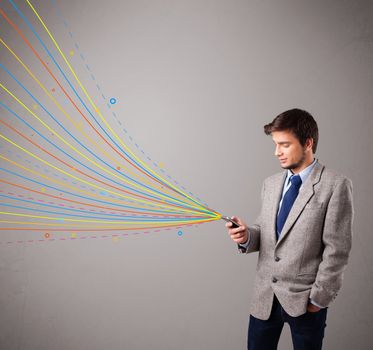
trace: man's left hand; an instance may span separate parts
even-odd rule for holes
[[[310,312],[316,312],[320,311],[320,308],[315,305],[311,303],[309,303],[307,307],[307,311]]]

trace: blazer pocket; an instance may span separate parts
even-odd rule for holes
[[[312,202],[308,203],[305,207],[305,209],[314,210],[319,210],[323,208],[324,208],[324,203],[322,202]]]
[[[308,272],[303,273],[301,272],[297,274],[297,277],[303,277],[307,278],[316,277],[317,273],[311,273],[313,272],[308,273]]]

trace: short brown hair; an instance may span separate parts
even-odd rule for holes
[[[317,153],[316,152],[318,141],[318,127],[316,122],[310,113],[307,112],[307,111],[295,108],[295,109],[288,110],[280,114],[270,123],[264,126],[264,131],[266,135],[270,135],[273,131],[283,131],[288,130],[292,132],[298,139],[301,145],[304,146],[308,138],[313,138],[313,148],[312,146],[313,153]]]

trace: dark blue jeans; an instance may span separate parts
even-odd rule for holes
[[[283,326],[285,322],[289,324],[291,332],[294,350],[318,350],[322,349],[322,343],[324,335],[324,331],[326,324],[327,308],[321,310],[317,312],[308,312],[297,317],[292,317],[286,313],[275,296],[270,316],[268,320],[261,320],[250,315],[247,346],[247,350],[276,350]]]

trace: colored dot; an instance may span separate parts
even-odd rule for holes
[[[44,236],[46,239],[50,238],[50,234],[49,233],[45,233]]]
[[[117,170],[120,170],[121,169],[119,165],[117,168]]]
[[[51,91],[54,92],[55,92],[55,88],[52,88]]]
[[[71,236],[71,238],[77,238],[77,234],[76,233],[72,233]]]
[[[113,236],[112,239],[113,242],[118,242],[119,241],[119,237],[115,236]]]
[[[74,51],[72,49],[70,52],[70,53],[71,58],[74,54]]]
[[[39,107],[38,106],[37,104],[33,104],[32,108],[35,110]]]
[[[180,232],[179,230],[177,234],[179,235],[177,236],[182,236],[183,234],[184,233],[180,230]]]
[[[44,192],[47,190],[45,188],[41,188],[41,191]]]
[[[164,168],[164,163],[160,163],[158,164],[159,168]]]
[[[114,98],[110,98],[110,104],[112,104],[112,105],[116,103],[118,101]]]

